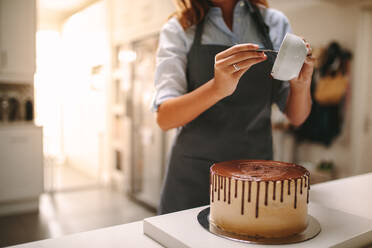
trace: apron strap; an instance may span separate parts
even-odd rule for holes
[[[204,23],[205,18],[203,18],[197,25],[196,27],[195,36],[193,43],[193,45],[201,45],[201,39],[203,31]]]
[[[263,17],[260,11],[257,6],[251,3],[250,0],[245,0],[247,6],[255,22],[258,29],[261,34],[263,42],[264,42],[265,48],[273,50],[273,45],[269,35],[269,28],[264,21]]]

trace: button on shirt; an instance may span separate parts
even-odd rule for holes
[[[156,58],[155,83],[155,87],[156,91],[152,103],[152,111],[157,111],[159,105],[168,99],[180,96],[187,93],[186,68],[187,60],[187,54],[190,49],[194,39],[196,25],[191,26],[186,30],[183,29],[176,17],[172,17],[162,28],[160,34]],[[255,23],[248,9],[243,0],[239,0],[235,6],[234,11],[232,31],[229,29],[224,21],[222,14],[222,10],[218,7],[211,7],[205,17],[204,28],[202,36],[202,44],[213,44],[230,46],[243,43],[252,43],[257,44],[261,47],[264,47]],[[260,10],[266,24],[270,30],[269,34],[275,50],[279,50],[282,41],[286,33],[291,31],[288,19],[282,12],[269,8],[260,7]],[[282,99],[278,99],[277,103],[282,111],[284,108],[287,94],[283,94]],[[283,91],[289,88],[288,81],[283,86]]]

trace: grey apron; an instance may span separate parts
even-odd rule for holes
[[[164,214],[209,204],[209,170],[211,165],[216,162],[239,159],[263,159],[268,160],[272,159],[271,108],[275,91],[280,87],[281,82],[274,80],[270,77],[273,60],[269,59],[253,66],[242,76],[234,93],[218,102],[195,119],[178,130],[171,152],[161,198],[159,213]],[[197,25],[193,43],[188,54],[186,72],[189,93],[214,77],[214,55],[230,47],[221,45],[201,45],[201,39],[203,28],[203,21]],[[263,42],[267,48],[272,49],[272,45],[266,29],[262,34]],[[262,16],[258,14],[261,21],[257,22],[260,30],[264,27]],[[258,8],[250,9],[255,19],[257,19]]]

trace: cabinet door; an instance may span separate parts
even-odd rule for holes
[[[3,130],[0,130],[0,202],[14,201],[32,199],[37,197],[43,192],[43,163],[42,140],[42,128],[31,127],[33,128],[24,128],[20,129],[16,128],[7,128]]]
[[[0,81],[10,82],[31,83],[32,84],[35,70],[35,54],[36,24],[36,0],[0,0]]]

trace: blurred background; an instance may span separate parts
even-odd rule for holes
[[[153,78],[157,45],[160,29],[175,8],[173,0],[0,0],[0,247],[27,242],[136,221],[156,214],[167,156],[174,131],[162,132],[155,123],[155,115],[149,111],[154,90]],[[309,119],[299,128],[292,127],[274,105],[272,118],[275,160],[299,163],[309,169],[312,175],[312,184],[364,173],[372,172],[372,84],[372,0],[270,0],[270,7],[281,10],[289,18],[294,33],[305,38],[313,46],[314,54],[318,59],[312,86],[313,108]]]

